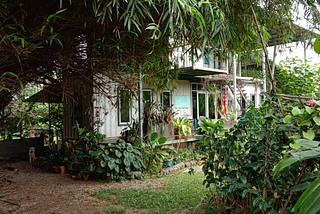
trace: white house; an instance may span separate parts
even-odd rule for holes
[[[222,114],[221,109],[223,94],[226,94],[228,102],[228,109],[236,109],[239,116],[242,110],[255,100],[258,107],[260,100],[260,93],[263,89],[262,80],[255,80],[249,77],[241,77],[235,65],[233,69],[234,74],[229,74],[228,69],[232,61],[226,62],[221,61],[216,57],[209,55],[209,57],[204,57],[194,63],[187,60],[179,62],[180,68],[184,70],[179,76],[178,80],[175,83],[175,90],[171,91],[164,91],[160,93],[155,92],[148,84],[142,84],[142,100],[136,99],[132,99],[130,104],[128,98],[120,94],[117,105],[111,105],[110,101],[102,95],[95,94],[93,106],[95,119],[102,122],[99,128],[100,133],[104,134],[109,138],[116,138],[120,136],[120,132],[129,124],[131,124],[133,119],[142,121],[142,108],[139,108],[140,100],[143,106],[146,101],[153,101],[164,107],[172,107],[176,113],[175,117],[185,117],[194,120],[199,120],[206,117],[215,118],[220,118]],[[214,92],[207,90],[204,86],[203,81],[205,80],[225,82],[226,79],[232,79],[230,86],[225,86],[222,91]],[[233,90],[236,90],[236,97],[233,96]],[[182,52],[176,51],[176,55],[182,54]],[[188,55],[184,57],[188,59]],[[172,88],[170,85],[168,88]]]

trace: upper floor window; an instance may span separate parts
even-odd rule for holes
[[[204,67],[216,69],[221,69],[221,61],[218,56],[213,54],[207,47],[205,50],[204,58],[203,59]]]

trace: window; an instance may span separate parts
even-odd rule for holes
[[[162,94],[161,101],[162,101],[162,105],[163,109],[165,107],[171,107],[171,93],[168,91],[164,91]]]
[[[191,85],[192,101],[193,119],[200,119],[204,117],[216,118],[215,117],[215,98],[214,94],[210,93],[204,89],[202,84],[200,83],[192,83]]]
[[[131,105],[130,107],[131,100],[131,96],[129,91],[125,90],[121,90],[119,96],[118,109],[119,125],[126,125],[129,123],[131,123]]]
[[[149,102],[151,102],[153,100],[152,97],[152,90],[150,89],[143,89],[143,101],[144,103]]]

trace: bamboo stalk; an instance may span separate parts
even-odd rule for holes
[[[276,85],[272,75],[272,72],[268,58],[267,52],[266,49],[263,38],[261,32],[257,19],[257,18],[252,5],[250,5],[251,10],[253,15],[254,20],[257,27],[258,32],[261,42],[265,56],[266,61],[267,63],[268,71],[270,78],[272,87],[271,90],[277,87],[276,86]]]

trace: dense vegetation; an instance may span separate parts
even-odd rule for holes
[[[49,84],[54,88],[61,89],[60,93],[67,97],[71,95],[73,91],[80,91],[90,97],[92,92],[77,86],[84,84],[71,83],[74,79],[92,86],[98,91],[105,94],[112,100],[113,91],[107,86],[114,82],[120,87],[136,91],[137,74],[142,70],[144,79],[152,78],[155,88],[165,88],[168,80],[177,78],[177,71],[171,69],[176,60],[181,56],[171,56],[174,49],[181,47],[184,51],[188,51],[193,59],[197,57],[196,50],[209,46],[220,55],[224,56],[231,52],[248,52],[261,48],[258,32],[254,24],[250,6],[252,5],[257,14],[263,37],[266,41],[269,36],[266,30],[272,27],[277,30],[279,39],[286,40],[292,36],[294,28],[285,27],[284,23],[291,24],[294,18],[293,7],[297,8],[300,1],[285,0],[280,3],[276,0],[263,2],[254,0],[238,1],[179,1],[171,0],[157,1],[131,0],[127,1],[119,0],[77,0],[33,1],[3,0],[0,4],[0,54],[1,58],[0,67],[0,123],[9,114],[5,110],[17,91],[30,81],[44,86]],[[319,17],[312,1],[304,2],[305,10],[305,15],[314,27]],[[174,58],[169,59],[169,55]]]
[[[320,102],[312,99],[302,99],[298,96],[318,96],[318,79],[319,66],[312,67],[298,59],[293,59],[282,63],[276,75],[277,83],[282,87],[274,91],[295,95],[285,99],[272,95],[267,95],[265,100],[258,109],[251,106],[250,110],[244,115],[234,127],[229,130],[223,129],[224,122],[220,120],[203,119],[200,123],[200,129],[204,135],[201,143],[202,151],[208,154],[203,167],[206,177],[204,184],[212,189],[210,203],[216,212],[227,213],[288,213],[292,211],[300,213],[317,213],[320,209],[317,203],[319,199],[318,189],[319,183],[319,150]]]

